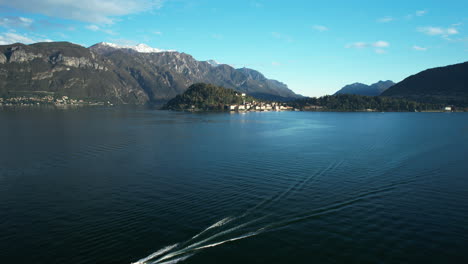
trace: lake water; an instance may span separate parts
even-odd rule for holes
[[[152,263],[335,263],[468,263],[468,113],[329,113],[295,112],[232,114],[227,113],[195,114],[134,109],[79,109],[75,110],[21,110],[0,112],[0,263],[129,263],[138,261]]]

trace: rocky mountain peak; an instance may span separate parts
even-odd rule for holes
[[[151,53],[172,52],[177,52],[174,50],[167,50],[156,48],[150,47],[149,45],[142,43],[138,44],[134,46],[130,45],[121,45],[113,43],[105,42],[101,42],[89,47],[96,50],[108,51],[117,49],[121,49],[134,51],[140,53]]]

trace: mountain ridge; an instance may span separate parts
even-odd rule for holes
[[[191,84],[203,82],[221,86],[243,92],[261,94],[281,101],[301,97],[290,90],[284,83],[269,79],[257,71],[250,69],[237,69],[225,64],[214,66],[208,62],[198,61],[188,54],[175,51],[152,50],[140,45],[144,52],[140,52],[127,46],[122,47],[99,43],[88,48],[68,42],[44,42],[27,45],[19,43],[0,46],[0,96],[39,91],[52,92],[56,94],[81,98],[94,98],[106,100],[120,104],[139,104],[164,102],[184,92]]]
[[[373,84],[369,85],[357,82],[352,84],[347,85],[342,88],[333,95],[344,94],[352,94],[356,95],[373,96],[377,96],[395,84],[394,82],[390,80],[384,81],[381,80]]]
[[[451,104],[458,105],[456,104],[468,105],[468,60],[467,62],[459,63],[440,67],[430,68],[410,76],[385,91],[381,96],[399,97],[428,102],[445,102]]]

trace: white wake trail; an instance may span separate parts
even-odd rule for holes
[[[174,264],[179,262],[185,260],[194,255],[195,254],[190,254],[186,256],[185,256],[172,260],[171,260],[164,262],[158,264]],[[159,262],[152,262],[149,264],[156,264]]]
[[[250,209],[246,210],[243,214],[238,217],[227,217],[213,224],[182,244],[185,244],[199,237],[203,234],[212,229],[220,227],[229,223],[236,219],[244,218],[258,208],[265,205],[267,206],[273,203],[280,201],[284,196],[288,195],[296,189],[300,189],[315,176],[318,177],[340,166],[344,161],[338,162],[338,161],[328,165],[326,168],[319,172],[311,175],[302,181],[297,181],[284,191],[278,194],[264,200]],[[247,235],[200,247],[196,247],[204,243],[212,240],[222,235],[232,232],[245,226],[263,219],[268,216],[264,216],[226,230],[198,242],[191,244],[186,247],[162,256],[152,263],[161,263],[160,261],[166,260],[176,256],[182,255],[191,251],[219,245],[228,242],[236,240],[255,235],[269,228],[269,226],[260,229],[256,232],[247,234]],[[167,252],[176,247],[178,244],[166,247],[133,264],[142,264],[149,260],[150,260]]]
[[[211,236],[205,239],[190,245],[184,248],[167,254],[163,256],[156,260],[156,263],[160,263],[160,261],[166,260],[176,256],[182,255],[188,252],[193,251],[196,247],[214,239],[225,234],[227,234],[244,227],[251,224],[259,221],[267,217],[268,215],[253,220],[245,223],[226,230]]]
[[[177,244],[171,245],[163,248],[148,256],[133,263],[131,264],[143,264],[150,260],[167,252],[171,250],[180,244],[178,242]],[[194,239],[198,237],[208,231],[208,230],[222,226],[230,222],[236,218],[231,217],[227,217],[213,224],[201,232],[190,239],[189,241]]]
[[[261,233],[264,228],[263,228],[253,232],[251,232],[241,236],[229,239],[211,244],[191,249],[190,252],[201,250],[208,248],[215,247],[226,243],[251,237],[255,236]],[[196,253],[192,253],[190,254],[176,259],[163,262],[158,262],[164,259],[157,260],[149,264],[172,264],[186,259],[194,255]],[[172,256],[171,256],[167,258],[174,257]],[[181,253],[179,254],[183,254],[185,253]]]
[[[256,232],[252,232],[245,235],[229,239],[219,242],[203,246],[193,249],[194,250],[199,250],[207,248],[213,247],[226,243],[234,241],[239,240],[250,237],[252,237],[259,234],[260,232],[258,231]]]
[[[143,264],[147,262],[147,261],[152,259],[165,253],[171,250],[177,246],[178,244],[177,242],[176,244],[168,246],[165,247],[153,253],[146,257],[141,259],[136,262],[132,263],[133,264]]]
[[[198,237],[208,231],[208,230],[222,226],[234,220],[236,218],[234,217],[227,217],[215,223],[204,230],[202,231],[198,234],[192,237],[192,239],[194,239]]]

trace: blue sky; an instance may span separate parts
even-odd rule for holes
[[[343,86],[354,82],[373,83],[379,80],[392,80],[397,82],[424,69],[467,61],[468,49],[468,5],[466,1],[306,1],[292,0],[286,1],[266,0],[224,1],[200,0],[196,1],[182,0],[20,0],[10,1],[0,0],[0,44],[19,42],[30,43],[41,41],[68,41],[87,46],[103,41],[121,44],[133,44],[144,43],[156,48],[173,49],[193,55],[198,60],[212,59],[238,67],[249,67],[260,71],[267,77],[284,82],[296,92],[309,96],[332,94]]]

